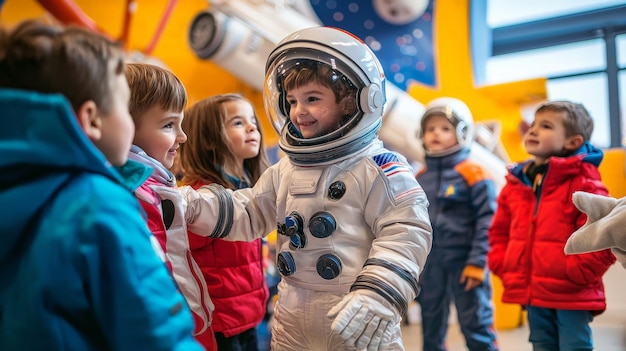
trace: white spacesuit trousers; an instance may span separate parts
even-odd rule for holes
[[[296,287],[288,283],[283,279],[279,284],[278,300],[275,306],[274,315],[275,322],[272,327],[271,351],[280,351],[306,350],[315,351],[357,351],[357,349],[346,346],[340,336],[331,331],[331,325],[333,321],[326,316],[329,310],[342,300],[344,293],[320,292]],[[386,351],[404,351],[400,326],[401,316],[398,316],[396,321],[397,329],[391,342],[380,346]]]

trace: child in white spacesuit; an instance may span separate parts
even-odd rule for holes
[[[362,41],[343,31],[324,26],[299,31],[285,38],[270,55],[267,63],[264,94],[266,110],[280,134],[280,147],[287,155],[263,174],[254,187],[231,192],[212,186],[194,191],[187,187],[160,190],[161,196],[177,204],[177,225],[184,229],[186,223],[195,233],[235,240],[253,240],[278,227],[277,262],[282,278],[279,288],[272,330],[272,350],[404,350],[401,337],[400,321],[408,305],[419,293],[418,280],[431,246],[432,231],[427,211],[428,201],[405,159],[385,149],[377,136],[385,100],[384,74],[378,60]]]

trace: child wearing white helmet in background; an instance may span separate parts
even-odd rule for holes
[[[493,181],[487,171],[479,164],[468,159],[473,138],[473,124],[472,115],[467,105],[458,99],[445,97],[436,99],[428,104],[422,117],[420,135],[425,151],[425,166],[415,177],[423,187],[430,202],[429,214],[433,228],[433,246],[420,279],[423,289],[417,299],[421,307],[424,351],[444,351],[450,303],[455,302],[459,323],[469,351],[497,350],[496,336],[493,330],[493,308],[491,302],[491,284],[487,267],[488,239],[487,233],[496,205],[496,194]]]

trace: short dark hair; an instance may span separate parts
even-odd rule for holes
[[[347,77],[340,73],[335,71],[327,64],[312,61],[310,62],[304,62],[290,69],[285,75],[284,82],[284,90],[287,91],[303,86],[311,82],[315,82],[332,90],[335,96],[336,102],[340,102],[345,97],[356,93],[357,89]]]
[[[564,124],[565,128],[566,136],[581,135],[585,141],[589,141],[594,128],[594,123],[586,108],[582,104],[564,100],[560,100],[556,101],[549,101],[544,103],[538,107],[535,113],[546,112],[544,111],[559,112],[565,112]]]
[[[112,86],[115,76],[123,74],[124,60],[124,52],[120,46],[102,35],[79,27],[65,27],[43,23],[36,20],[28,20],[19,24],[12,30],[0,29],[0,87],[36,91],[42,93],[61,93],[68,99],[75,112],[87,101],[92,101],[105,113],[109,113],[112,100]]]

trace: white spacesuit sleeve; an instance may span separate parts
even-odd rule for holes
[[[266,235],[276,228],[275,194],[272,190],[272,178],[269,174],[265,177],[261,177],[254,188],[241,189],[234,192],[217,184],[206,185],[196,190],[189,186],[182,186],[178,188],[158,187],[152,187],[163,200],[170,200],[174,205],[175,211],[185,213],[185,221],[187,228],[198,235],[235,241],[252,241]]]
[[[425,193],[413,176],[412,172],[399,172],[391,175],[377,168],[377,175],[373,177],[365,208],[365,217],[375,236],[369,256],[362,270],[351,289],[366,289],[375,291],[396,307],[401,315],[405,312],[408,305],[419,293],[418,279],[431,248],[432,238],[432,230],[427,209],[428,203]]]
[[[225,189],[218,185],[212,185],[200,191],[195,190],[189,186],[183,186],[176,188],[164,186],[150,186],[159,196],[163,204],[168,203],[168,212],[172,212],[172,216],[175,220],[171,225],[168,232],[176,228],[177,231],[186,231],[190,223],[194,224],[198,235],[213,237],[220,237],[228,233],[232,226],[234,209],[232,202],[232,195]]]

